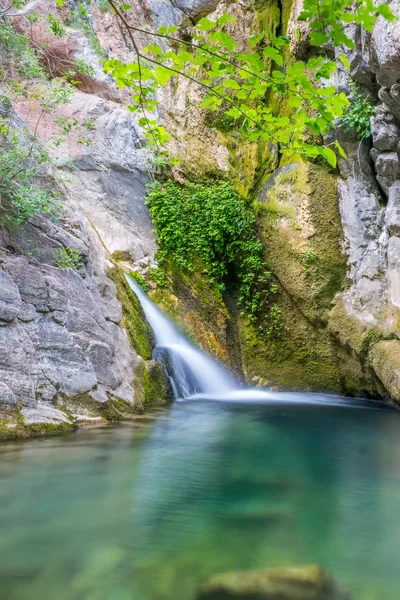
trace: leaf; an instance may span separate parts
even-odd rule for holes
[[[320,154],[326,159],[330,166],[331,166],[335,169],[337,162],[337,158],[335,153],[331,148],[327,147],[322,147],[320,150]]]
[[[200,19],[200,20],[195,26],[195,28],[204,31],[208,31],[214,28],[216,24],[216,23],[204,17]]]
[[[222,31],[218,31],[210,35],[210,40],[215,43],[219,43],[222,47],[226,48],[231,51],[233,51],[236,49],[237,45],[236,41],[228,34]]]
[[[339,155],[345,159],[347,159],[347,156],[344,150],[338,141],[335,142],[335,147],[336,147],[339,153]]]
[[[340,56],[340,60],[349,72],[350,72],[350,63],[348,59],[344,53],[341,53]]]
[[[385,3],[384,3],[377,6],[377,12],[386,19],[391,22],[393,22],[397,19],[396,15],[394,15],[389,5]]]
[[[164,67],[160,65],[156,67],[155,72],[157,79],[161,86],[165,86],[169,81],[171,77],[173,74],[173,72]]]
[[[321,46],[327,42],[329,38],[328,39],[328,35],[322,32],[312,32],[310,35],[310,41],[311,45],[316,46]]]
[[[228,80],[224,80],[223,83],[224,87],[227,88],[236,90],[240,90],[240,86],[238,82],[236,80],[230,79],[226,79]]]
[[[149,44],[144,50],[145,51],[149,51],[153,53],[154,54],[161,55],[163,52],[161,48],[157,45],[153,44]]]
[[[61,8],[64,6],[64,0],[56,0],[56,5]]]
[[[126,11],[133,7],[129,4],[122,4],[119,8],[120,11]]]

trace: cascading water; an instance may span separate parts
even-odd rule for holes
[[[170,377],[175,397],[180,398],[186,398],[196,394],[225,395],[239,389],[239,383],[224,367],[190,343],[178,329],[168,319],[148,297],[132,278],[126,275],[127,282],[138,298],[148,321],[153,330],[156,344],[154,356],[164,364]]]
[[[347,398],[330,394],[318,393],[284,392],[244,387],[219,363],[189,342],[183,335],[148,297],[132,278],[126,275],[127,282],[138,298],[144,311],[146,318],[153,330],[156,344],[153,354],[155,359],[163,363],[169,376],[174,393],[176,399],[200,399],[225,400],[231,402],[258,402],[296,404],[316,404],[328,406],[349,406],[354,408],[358,402],[360,407],[367,408],[365,400],[353,400],[350,404]],[[370,401],[368,408],[375,408],[375,403]]]

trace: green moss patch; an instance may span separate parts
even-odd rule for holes
[[[150,359],[154,343],[154,338],[152,330],[148,324],[139,301],[134,293],[130,288],[125,278],[124,272],[119,267],[113,267],[107,274],[117,286],[117,296],[122,305],[123,313],[123,317],[122,324],[127,331],[132,346],[137,353],[145,359]]]

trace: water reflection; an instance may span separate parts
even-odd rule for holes
[[[195,401],[175,404],[152,419],[96,431],[82,431],[67,437],[0,446],[0,583],[3,597],[12,600],[55,598],[63,600],[193,600],[197,586],[212,573],[226,570],[318,562],[333,572],[341,584],[354,591],[357,600],[398,600],[400,583],[397,567],[397,551],[400,538],[400,517],[395,509],[400,491],[400,443],[398,414],[392,411],[295,404],[229,403]]]

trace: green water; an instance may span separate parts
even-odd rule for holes
[[[211,574],[227,570],[317,563],[329,569],[336,579],[359,600],[398,600],[400,596],[400,421],[399,414],[388,409],[311,405],[231,403],[198,401],[178,403],[167,409],[160,409],[137,421],[102,429],[81,431],[67,436],[0,445],[0,599],[8,600],[193,600],[197,586]]]

